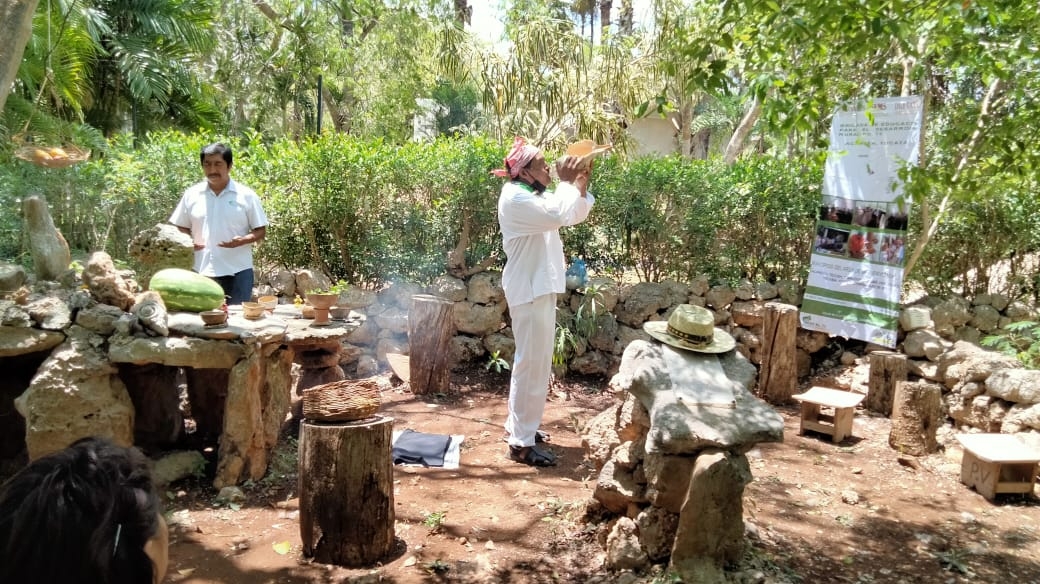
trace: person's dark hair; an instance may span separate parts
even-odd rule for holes
[[[143,547],[159,530],[159,500],[152,482],[147,460],[137,449],[118,446],[104,439],[84,438],[62,451],[38,459],[0,486],[0,582],[51,582],[67,584],[152,584],[155,567]]]
[[[203,147],[200,152],[200,164],[204,162],[207,155],[220,154],[229,167],[232,166],[233,158],[232,149],[228,146],[222,143],[213,143]]]

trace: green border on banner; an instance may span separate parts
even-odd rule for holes
[[[861,323],[883,328],[893,329],[897,324],[899,316],[889,316],[864,309],[851,308],[847,306],[836,305],[817,300],[807,300],[803,301],[801,310],[806,313],[849,322]]]
[[[898,313],[900,306],[899,302],[881,298],[873,298],[846,292],[840,292],[823,288],[816,286],[807,286],[805,290],[805,296],[814,295],[825,297],[848,302],[858,303],[885,309],[892,310]]]

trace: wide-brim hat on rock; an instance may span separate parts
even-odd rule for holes
[[[667,321],[649,321],[643,324],[644,330],[657,340],[680,349],[705,353],[723,353],[735,348],[735,340],[730,334],[714,326],[714,317],[708,309],[695,305],[683,304],[676,307]]]

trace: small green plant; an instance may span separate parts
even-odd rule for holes
[[[425,513],[423,517],[422,524],[430,529],[431,533],[439,531],[443,528],[443,525],[446,518],[446,512],[440,511],[442,512],[433,512]]]
[[[552,362],[554,366],[564,365],[576,354],[583,353],[589,339],[596,333],[596,319],[603,310],[603,295],[604,285],[591,284],[586,287],[583,298],[574,314],[570,315],[558,309],[557,314],[557,323],[554,338]]]
[[[449,571],[451,567],[450,564],[440,559],[436,559],[424,565],[425,570],[430,574],[443,574]]]
[[[494,369],[495,373],[500,373],[504,370],[510,370],[510,364],[500,356],[500,351],[493,351],[489,357],[488,361],[485,365],[485,369],[488,370]]]
[[[323,288],[317,288],[309,290],[307,294],[340,294],[350,289],[351,285],[344,280],[340,280],[335,283]]]
[[[981,339],[982,345],[991,347],[1004,354],[1015,357],[1026,367],[1032,369],[1040,369],[1040,323],[1033,321],[1020,321],[1009,324],[994,334]]]

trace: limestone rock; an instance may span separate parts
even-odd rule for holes
[[[737,298],[737,294],[732,288],[727,285],[715,285],[705,295],[708,306],[717,310],[721,310],[725,309]]]
[[[430,293],[436,296],[455,302],[466,300],[467,296],[467,285],[463,280],[447,275],[441,275],[435,279],[429,288]]]
[[[394,282],[388,287],[378,293],[377,298],[379,303],[389,306],[395,306],[402,309],[406,312],[410,311],[414,295],[422,294],[423,290],[418,285],[407,282]]]
[[[467,301],[455,303],[452,315],[453,324],[458,332],[479,336],[484,336],[501,329],[505,316],[506,304],[480,304]]]
[[[614,525],[607,538],[606,547],[606,565],[615,570],[633,570],[645,567],[649,561],[640,544],[637,525],[632,519],[623,516]]]
[[[164,486],[176,481],[199,473],[205,468],[206,460],[198,450],[174,452],[167,454],[155,462],[152,473],[154,483],[159,487]]]
[[[627,287],[622,290],[620,308],[615,308],[615,313],[619,322],[633,327],[642,327],[642,323],[671,306],[671,296],[669,290],[659,283],[649,282],[641,282]]]
[[[1012,369],[999,369],[988,377],[985,383],[987,394],[1009,401],[1028,405],[1040,403],[1040,370]]]
[[[140,281],[145,283],[150,282],[151,276],[161,269],[169,268],[194,269],[194,247],[192,237],[182,232],[172,224],[158,224],[142,231],[132,238],[127,247],[129,255],[137,261],[137,275]]]
[[[932,361],[937,361],[944,351],[943,341],[939,335],[928,329],[914,330],[907,334],[903,342],[903,352],[909,357],[916,358],[925,357]]]
[[[164,302],[158,292],[152,291],[147,291],[138,295],[130,312],[136,316],[143,327],[165,337],[169,335],[168,320],[168,314]]]
[[[698,455],[690,481],[689,488],[680,516],[671,557],[671,567],[687,582],[709,583],[726,581],[722,570],[723,566],[737,562],[743,554],[744,542],[743,507],[742,503],[744,487],[752,480],[747,458],[742,455],[735,456],[710,451]]]
[[[59,345],[66,339],[65,335],[59,332],[46,331],[24,327],[0,326],[0,358],[9,357],[50,350]]]
[[[626,349],[619,372],[611,381],[611,388],[626,390],[637,397],[650,414],[651,424],[646,451],[677,454],[690,454],[706,448],[721,448],[741,452],[760,442],[777,442],[783,439],[783,421],[780,415],[767,404],[751,395],[743,386],[727,377],[716,355],[676,350],[667,345],[636,341]],[[698,392],[691,398],[679,399],[684,388]]]
[[[495,272],[481,272],[471,277],[468,283],[468,287],[466,299],[470,302],[480,304],[505,303],[505,294],[502,285],[502,280],[501,273]]]
[[[110,256],[104,252],[94,252],[88,258],[83,273],[84,282],[95,299],[99,302],[117,307],[124,311],[129,311],[136,300],[134,291],[130,284],[117,271]]]
[[[74,326],[69,329],[69,338],[41,364],[28,389],[15,400],[15,406],[26,420],[26,443],[30,459],[35,459],[65,448],[77,439],[89,436],[106,437],[123,446],[133,445],[134,408],[126,388],[101,348],[104,343],[102,338],[82,328]]]
[[[1001,369],[1021,369],[1022,365],[1017,359],[992,351],[986,350],[973,344],[958,340],[954,345],[952,349],[943,353],[938,362],[939,366],[937,374],[945,383],[948,388],[952,388],[958,383],[964,381],[984,381],[995,371]]]
[[[601,470],[609,459],[613,451],[621,442],[616,428],[620,410],[620,405],[606,409],[598,414],[586,424],[581,433],[582,445],[586,458],[593,463],[597,471]]]
[[[635,519],[642,547],[650,561],[656,562],[667,558],[671,552],[678,523],[678,514],[666,510],[659,507],[652,506],[642,510]]]
[[[68,328],[72,323],[70,310],[67,303],[56,297],[46,296],[33,301],[26,306],[26,310],[32,319],[44,330],[60,331]]]
[[[95,303],[95,305],[91,307],[79,310],[76,315],[76,324],[91,331],[100,335],[109,336],[113,334],[115,330],[115,323],[125,313],[120,309],[111,305]]]
[[[463,335],[457,335],[452,338],[450,350],[452,354],[451,362],[456,364],[456,367],[481,359],[488,353],[481,339],[475,336]]]
[[[314,290],[321,290],[328,289],[332,284],[331,280],[320,271],[308,269],[302,269],[295,272],[295,290],[296,294],[305,299],[307,294]]]
[[[27,277],[24,268],[20,265],[4,262],[0,262],[0,292],[13,291],[18,289],[27,283]]]
[[[374,317],[375,322],[381,329],[388,330],[394,333],[405,334],[409,333],[409,315],[408,310],[397,306],[391,306]]]
[[[132,363],[136,364],[155,363],[171,366],[191,367],[198,369],[230,369],[242,357],[244,349],[243,345],[220,341],[181,337],[166,337],[143,339],[120,335],[110,337],[109,348],[109,358],[114,363]]]
[[[484,337],[483,342],[483,347],[486,351],[481,354],[487,354],[492,355],[497,353],[499,357],[511,365],[513,361],[515,352],[515,340],[510,336],[500,333],[493,333]]]
[[[43,198],[36,196],[30,196],[23,201],[23,212],[25,219],[25,226],[28,236],[30,251],[36,276],[40,280],[56,280],[69,269],[71,258],[69,246],[59,230],[55,227],[46,202]]]

